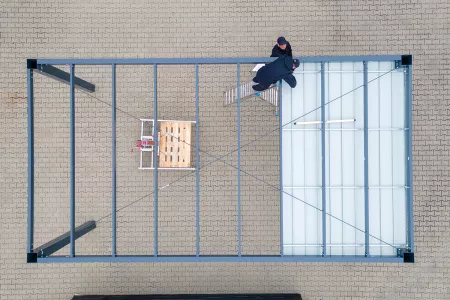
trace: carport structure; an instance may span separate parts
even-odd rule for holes
[[[28,83],[28,233],[27,262],[310,262],[414,262],[412,170],[412,57],[408,55],[375,56],[297,57],[303,66],[294,72],[298,85],[294,90],[281,83],[279,95],[279,128],[265,130],[254,140],[247,143],[241,143],[241,94],[241,65],[248,64],[270,63],[275,58],[196,58],[174,59],[31,59],[27,61]],[[158,120],[158,100],[156,91],[159,65],[192,65],[195,70],[195,103],[196,109],[195,132],[195,150],[195,169],[183,176],[196,176],[196,255],[158,255],[158,191],[171,185],[158,186],[158,155],[153,155],[154,252],[143,255],[118,254],[116,240],[117,231],[116,178],[116,69],[117,65],[147,65],[153,68],[154,79],[153,120]],[[79,88],[91,93],[95,92],[95,85],[75,76],[76,65],[96,65],[111,66],[112,90],[112,175],[111,220],[112,236],[111,255],[80,255],[75,252],[76,239],[95,229],[96,219],[77,226],[75,212],[76,199],[75,178],[75,89]],[[41,246],[34,246],[34,84],[33,77],[37,72],[69,84],[70,90],[70,231]],[[201,208],[199,170],[220,160],[237,171],[237,252],[226,255],[201,255],[199,212]],[[199,130],[201,123],[199,119],[199,67],[208,64],[221,64],[236,65],[237,107],[237,124],[236,149],[227,154],[218,156],[200,149]],[[279,191],[280,211],[280,255],[246,255],[242,254],[241,173],[249,176]],[[279,134],[280,182],[275,186],[241,168],[241,149],[271,134]],[[51,254],[70,244],[70,256],[56,256]],[[214,160],[205,165],[200,165],[199,158],[200,152]],[[237,167],[227,162],[227,156],[237,152]],[[57,65],[69,65],[69,73],[57,69]],[[158,133],[152,139],[158,146]],[[185,143],[176,135],[171,137]]]

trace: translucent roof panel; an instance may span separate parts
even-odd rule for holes
[[[292,89],[285,83],[282,87],[282,142],[283,228],[284,255],[322,255],[325,249],[326,255],[365,255],[366,217],[369,225],[369,250],[371,256],[397,256],[397,248],[407,247],[406,204],[406,154],[405,115],[406,111],[405,76],[402,68],[395,69],[395,62],[367,62],[368,96],[367,102],[368,116],[367,123],[368,165],[365,171],[364,142],[364,66],[362,62],[324,62],[325,150],[322,149],[322,75],[320,63],[304,63],[294,72],[297,82],[296,88]],[[365,211],[365,175],[368,176],[368,217]],[[323,219],[325,215],[325,235],[323,231]],[[323,210],[323,193],[325,193],[325,206]],[[321,176],[324,168],[325,184]],[[324,238],[326,246],[323,250]]]

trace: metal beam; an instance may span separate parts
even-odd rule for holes
[[[37,69],[36,69],[39,73],[48,77],[59,81],[66,84],[70,84],[70,74],[51,65],[45,64],[38,64]],[[88,92],[95,92],[95,85],[80,78],[76,77],[75,76],[74,81],[75,87],[84,90]]]
[[[199,67],[197,63],[195,66],[196,81],[195,83],[196,95],[196,124],[195,122],[196,130],[196,164],[195,168],[196,176],[196,256],[198,257],[200,254],[200,226],[199,222],[200,214],[199,216],[200,208],[200,202],[199,193],[200,185],[199,170],[200,166],[199,157]]]
[[[283,200],[284,196],[283,183],[283,162],[282,157],[283,151],[282,147],[283,143],[282,134],[283,136],[283,123],[282,116],[283,118],[282,104],[283,100],[282,95],[282,80],[280,80],[279,93],[279,149],[280,171],[280,176],[279,174],[280,180],[280,255],[284,257],[284,241],[283,218]]]
[[[406,190],[407,196],[407,207],[408,229],[408,243],[410,252],[414,252],[414,222],[413,199],[413,173],[412,150],[412,65],[405,66],[406,72],[406,98],[407,112],[406,117],[408,130],[405,131],[406,135],[407,149],[407,184],[410,188]]]
[[[114,63],[112,66],[112,256],[116,256],[117,252],[116,242],[117,224],[117,220],[116,193],[117,189],[116,188],[117,179],[116,174],[117,176],[116,163],[116,66]]]
[[[37,248],[33,249],[33,252],[37,254],[38,257],[47,257],[63,248],[72,242],[70,241],[71,237],[71,233],[70,231],[61,235],[47,243]],[[77,239],[91,231],[96,228],[96,221],[89,221],[75,228],[74,234],[74,238]]]
[[[158,257],[158,142],[159,144],[158,137],[158,120],[157,97],[157,64],[153,64],[154,74],[154,132],[154,145],[155,145],[153,153],[154,178],[154,257]]]
[[[33,248],[34,238],[34,90],[33,69],[29,68],[27,70],[27,74],[28,88],[27,86],[28,102],[28,208],[27,249],[27,253],[31,253]]]
[[[70,65],[70,244],[70,256],[73,257],[75,256],[75,87],[74,82],[75,72],[74,65]]]
[[[325,174],[326,170],[325,165],[325,109],[325,70],[324,61],[321,64],[321,163],[322,195],[322,256],[326,256],[326,233],[327,235],[326,228],[326,178]]]
[[[241,241],[241,104],[240,95],[241,91],[240,76],[240,65],[238,62],[237,67],[237,125],[238,139],[237,143],[238,157],[238,192],[237,190],[238,196],[238,251],[238,256],[242,256]]]
[[[133,58],[113,59],[47,59],[37,59],[37,64],[64,65],[70,64],[85,65],[100,65],[123,64],[135,65],[144,64],[150,65],[154,64],[165,65],[194,64],[246,64],[269,63],[275,60],[277,58],[263,57],[250,57],[246,58]],[[390,61],[401,60],[402,55],[382,55],[378,56],[327,56],[305,57],[300,56],[294,57],[304,63],[309,62],[315,63],[336,61],[343,62],[381,61]]]
[[[229,256],[188,256],[160,256],[156,257],[152,256],[124,256],[120,255],[115,257],[109,256],[79,256],[75,257],[57,256],[53,256],[37,259],[37,263],[59,263],[90,262],[173,262],[325,262],[341,262],[345,263],[352,262],[368,262],[401,263],[403,262],[403,258],[394,256],[378,257],[352,256],[282,256]]]
[[[369,238],[369,229],[370,225],[369,220],[369,195],[368,160],[368,74],[368,70],[367,61],[363,61],[363,78],[364,110],[364,192],[365,214],[365,256],[370,257]]]

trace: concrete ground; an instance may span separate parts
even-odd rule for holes
[[[120,1],[2,1],[0,9],[0,299],[70,299],[73,294],[300,292],[305,299],[450,299],[450,255],[446,250],[450,244],[449,165],[449,56],[450,2],[445,0],[375,1],[197,1]],[[232,57],[268,56],[278,35],[286,36],[299,56],[340,55],[413,54],[413,116],[415,264],[351,263],[169,263],[134,263],[26,264],[27,202],[27,123],[26,58]],[[102,220],[94,231],[77,241],[77,254],[110,254],[111,239],[110,211],[111,185],[111,94],[111,67],[79,67],[75,69],[77,75],[96,84],[96,94],[76,93],[77,224],[93,219]],[[146,66],[117,66],[117,134],[118,208],[118,239],[118,254],[147,254],[153,251],[153,178],[151,172],[139,170],[137,153],[129,152],[138,137],[139,118],[151,118],[153,111],[153,68]],[[69,222],[69,90],[67,86],[38,74],[35,78],[36,223],[35,245],[43,243],[68,230]],[[228,254],[237,251],[236,170],[220,162],[200,170],[201,228],[202,254]],[[224,107],[222,92],[235,85],[236,66],[200,66],[200,149],[217,156],[236,149],[236,107]],[[279,248],[279,193],[247,176],[242,176],[243,254],[276,254]],[[191,175],[162,191],[159,196],[159,254],[195,254],[195,180]],[[160,66],[158,70],[159,118],[193,120],[195,116],[195,79],[193,66]],[[278,183],[278,137],[275,133],[242,150],[242,168],[272,184]],[[277,126],[274,106],[253,99],[242,107],[242,144]],[[160,171],[160,187],[185,174]],[[242,80],[250,79],[250,66],[242,66]],[[211,162],[212,158],[202,153],[201,165]],[[229,155],[229,162],[237,165],[237,155]],[[68,247],[58,253],[68,254]]]

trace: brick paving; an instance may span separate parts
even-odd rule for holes
[[[69,299],[74,294],[261,292],[299,292],[307,299],[450,299],[450,256],[446,249],[450,243],[449,168],[449,56],[450,3],[445,0],[423,1],[265,1],[156,1],[151,5],[144,1],[74,1],[0,1],[0,299]],[[416,264],[309,263],[287,264],[265,263],[227,264],[223,263],[119,264],[26,264],[27,182],[26,58],[155,57],[241,57],[269,55],[277,35],[285,35],[292,44],[295,55],[342,55],[413,54],[413,96],[414,205]],[[137,170],[138,156],[130,150],[138,136],[138,118],[153,116],[153,69],[148,66],[117,66],[117,106],[128,113],[117,112],[118,207],[122,207],[140,198],[145,198],[118,212],[118,252],[129,254],[144,254],[153,251],[153,180],[151,171]],[[36,216],[36,245],[69,230],[69,90],[67,86],[36,74],[35,86]],[[77,219],[79,223],[107,215],[111,212],[110,138],[111,68],[79,66],[75,69],[77,75],[96,84],[95,99],[81,92],[76,93],[77,141]],[[236,219],[236,170],[218,162],[201,170],[201,226],[202,254],[227,254],[237,251]],[[222,93],[235,83],[236,66],[200,66],[200,148],[217,156],[235,149],[237,124],[235,107],[224,107]],[[243,254],[276,254],[279,248],[279,218],[278,193],[246,176],[242,176]],[[193,176],[160,193],[159,222],[159,249],[162,254],[195,253],[195,193]],[[159,71],[158,95],[160,118],[193,120],[195,116],[193,66],[160,66]],[[242,167],[276,184],[278,180],[278,136],[274,134],[242,152]],[[273,107],[256,100],[242,106],[243,144],[278,124]],[[77,241],[77,252],[85,254],[109,254],[111,241],[110,218],[105,218],[94,231]],[[161,172],[160,186],[171,181],[182,173]],[[242,80],[250,79],[250,66],[242,66]],[[230,155],[229,162],[237,165],[237,155]],[[202,164],[213,160],[202,154]],[[67,246],[58,254],[68,254]]]

